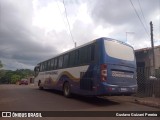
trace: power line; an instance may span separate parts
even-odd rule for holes
[[[68,27],[69,27],[69,31],[71,36],[71,38],[76,48],[76,43],[73,38],[73,36],[71,32],[70,25],[68,20],[67,11],[66,9],[64,0],[63,1],[64,6],[65,10],[65,13],[67,21]]]
[[[62,20],[65,28],[67,32],[68,30],[68,29],[65,21],[61,10],[57,0],[56,1],[59,12],[61,15]],[[56,36],[58,35],[56,34],[55,32]],[[69,35],[68,37],[70,37]]]
[[[56,1],[58,8],[59,11],[61,15],[61,17],[63,21],[63,23],[65,27],[66,31],[68,31],[68,29],[66,25],[66,23],[62,14],[62,12],[58,3],[57,0]]]
[[[138,13],[131,0],[130,1],[130,2],[135,12],[141,23],[145,31],[149,38],[149,35],[146,28],[143,23]]]
[[[152,38],[157,41],[158,41],[160,40],[156,37]]]
[[[160,35],[160,0],[159,1],[159,37]]]
[[[147,28],[148,25],[145,18],[141,5],[139,0],[138,0],[138,4],[139,4],[142,15],[145,22]]]

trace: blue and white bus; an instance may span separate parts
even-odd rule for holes
[[[130,95],[136,93],[137,89],[136,72],[136,62],[133,48],[129,45],[123,42],[118,41],[110,38],[104,38],[104,37],[95,40],[84,45],[80,46],[49,59],[38,64],[35,68],[35,82],[39,87],[41,89],[54,89],[59,90],[64,92],[64,96],[69,97],[72,93],[82,95],[96,96],[107,95]]]

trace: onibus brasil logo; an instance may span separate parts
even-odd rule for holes
[[[31,112],[2,112],[2,117],[42,117],[41,113]]]

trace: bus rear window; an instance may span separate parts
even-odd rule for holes
[[[113,41],[104,41],[105,50],[108,55],[108,56],[119,59],[130,61],[134,61],[134,52],[132,48],[126,45]]]

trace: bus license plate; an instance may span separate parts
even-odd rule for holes
[[[127,88],[121,88],[121,90],[120,88],[121,92],[126,92],[127,90]]]

